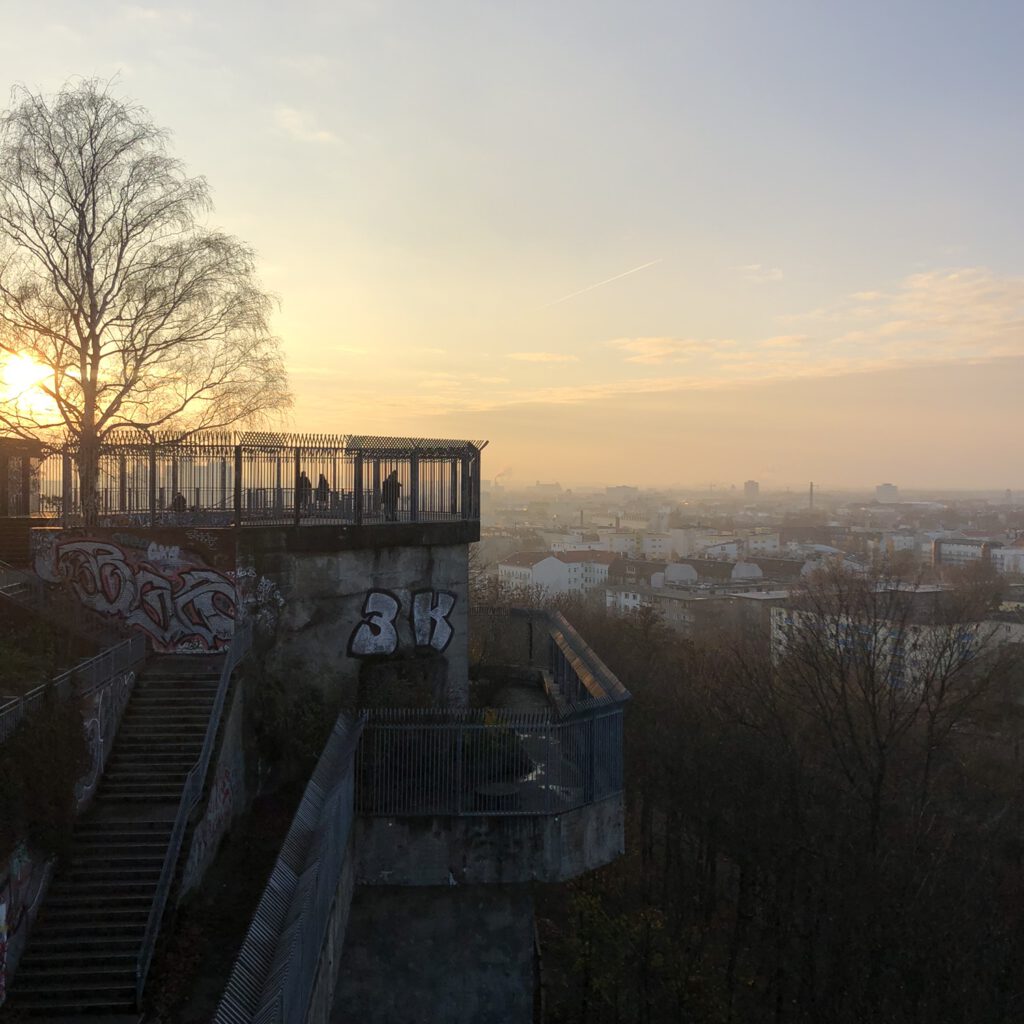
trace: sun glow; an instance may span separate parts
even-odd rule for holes
[[[38,363],[26,354],[9,355],[0,364],[0,401],[7,405],[11,406],[23,415],[32,415],[46,412],[53,409],[53,404],[50,398],[43,393],[40,386],[50,375],[50,369]]]

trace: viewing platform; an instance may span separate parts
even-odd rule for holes
[[[119,431],[99,447],[96,525],[237,527],[326,525],[349,526],[413,523],[480,522],[480,455],[486,441],[352,435],[251,433],[197,434],[187,438]],[[70,441],[51,446],[0,438],[0,517],[25,517],[41,521],[32,525],[81,526],[85,520],[77,462],[79,448]]]

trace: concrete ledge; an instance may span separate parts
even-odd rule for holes
[[[624,853],[624,818],[622,794],[560,815],[543,816],[391,817],[358,817],[356,824],[356,884],[418,886],[462,884],[504,884],[534,881],[562,882],[604,865]]]
[[[358,526],[316,525],[305,523],[298,527],[246,525],[236,531],[236,543],[239,552],[282,553],[328,553],[338,551],[400,547],[459,545],[479,541],[480,521],[427,521],[419,522],[379,523]]]

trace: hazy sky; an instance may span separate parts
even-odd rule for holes
[[[4,80],[52,91],[71,75],[118,75],[114,90],[138,100],[174,132],[174,151],[214,186],[216,223],[257,247],[265,283],[281,300],[276,326],[285,343],[297,400],[291,426],[304,429],[491,438],[484,473],[579,482],[800,484],[804,483],[1024,487],[1024,462],[1015,455],[1024,382],[1024,70],[1024,3],[850,0],[669,2],[566,0],[170,4],[52,3],[1,3],[0,66]]]

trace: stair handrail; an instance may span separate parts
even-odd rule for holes
[[[41,579],[38,575],[18,569],[1,560],[0,561],[0,594],[11,597],[4,593],[8,587],[14,584],[22,585],[28,587],[32,592],[34,600],[41,601],[43,592],[43,584]]]
[[[232,675],[235,669],[251,649],[253,632],[251,619],[236,625],[231,645],[225,656],[200,755],[186,777],[149,915],[142,943],[136,962],[136,1005],[141,1010],[143,989],[155,947],[187,824],[192,811],[201,798]]]
[[[146,638],[140,634],[123,641],[72,667],[64,672],[0,706],[0,744],[10,738],[31,707],[51,693],[63,701],[73,695],[84,696],[106,685],[112,679],[123,672],[131,670],[144,660],[146,655]]]

